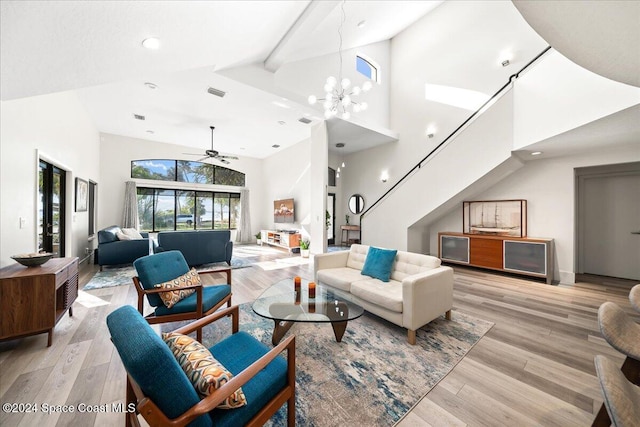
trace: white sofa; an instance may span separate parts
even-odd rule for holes
[[[314,276],[317,283],[336,289],[347,298],[374,314],[400,326],[408,329],[408,342],[415,345],[416,330],[443,314],[450,320],[453,301],[453,268],[441,266],[441,259],[432,256],[401,251],[397,251],[391,274],[390,281],[386,282],[360,274],[370,247],[365,245],[353,244],[350,250],[314,255]]]

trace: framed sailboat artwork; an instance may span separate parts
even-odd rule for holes
[[[467,234],[480,234],[504,236],[519,237],[527,237],[527,201],[523,199],[517,199],[515,200],[499,200],[467,201],[463,202],[463,232]]]

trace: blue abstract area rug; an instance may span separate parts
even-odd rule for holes
[[[98,271],[92,278],[83,288],[84,291],[88,290],[132,284],[132,279],[136,274],[135,269],[132,265],[121,267],[105,267],[102,271]],[[231,269],[250,267],[253,263],[245,258],[237,258],[233,257],[231,261]],[[227,267],[226,261],[219,263],[212,263],[195,267],[199,271],[210,269]]]
[[[406,330],[368,313],[349,323],[341,343],[336,343],[331,324],[297,323],[287,333],[296,335],[296,424],[302,426],[391,426],[413,407],[424,395],[443,379],[494,324],[453,311],[451,322],[441,317],[417,331],[416,346],[408,345]],[[253,313],[249,304],[241,304],[240,309],[240,329],[248,332],[271,348],[273,321],[260,317]],[[203,329],[203,342],[208,348],[231,332],[230,320],[226,317]],[[286,405],[269,421],[268,426],[286,426]],[[177,328],[176,323],[163,326],[162,331],[168,331]]]

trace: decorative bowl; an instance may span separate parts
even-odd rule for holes
[[[31,253],[29,254],[22,254],[11,256],[12,259],[23,265],[28,267],[32,267],[39,266],[45,263],[54,256],[52,253]]]

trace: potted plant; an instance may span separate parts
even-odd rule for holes
[[[261,235],[261,231],[255,234],[255,235],[257,242],[258,245],[261,245],[262,244]]]
[[[300,244],[301,256],[304,258],[308,258],[309,254],[310,240],[305,238],[300,240]]]

